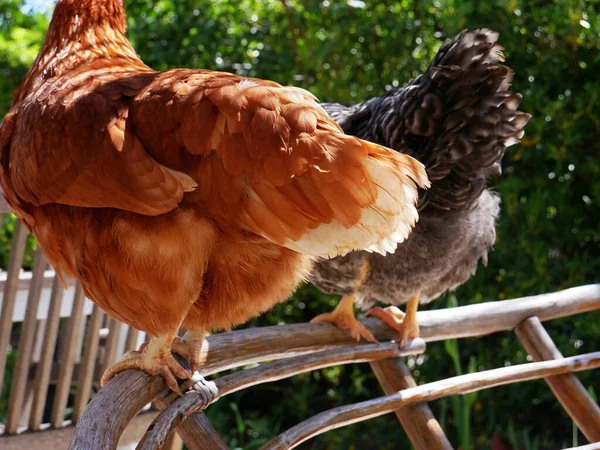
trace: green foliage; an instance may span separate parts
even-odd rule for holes
[[[4,114],[10,105],[12,92],[17,88],[20,81],[33,61],[39,49],[48,25],[48,18],[41,14],[24,14],[23,9],[23,0],[0,0],[0,114]]]
[[[448,0],[348,1],[166,0],[128,0],[129,36],[147,64],[159,70],[180,66],[225,70],[301,86],[315,93],[322,101],[357,102],[382,93],[388,86],[399,86],[425,69],[443,40],[466,28],[488,27],[500,32],[508,63],[515,71],[514,88],[524,95],[521,109],[533,115],[521,145],[509,148],[504,160],[504,173],[497,186],[503,201],[496,246],[488,265],[455,293],[460,305],[542,293],[599,281],[600,265],[600,182],[600,109],[597,105],[600,95],[600,32],[599,1],[567,0],[556,2],[513,0]],[[233,448],[256,448],[280,431],[320,411],[343,404],[364,400],[382,394],[366,364],[320,371],[238,393],[210,407],[208,414]],[[572,424],[542,380],[480,392],[475,396],[431,403],[453,442],[463,448],[489,448],[495,435],[517,448],[555,448],[574,444]],[[429,344],[426,355],[408,360],[419,383],[453,376],[464,367],[471,371],[527,362],[526,353],[510,332],[459,342]],[[22,12],[23,0],[0,0],[0,113],[7,111],[10,96],[35,55],[47,24],[47,16]],[[393,415],[330,432],[301,447],[318,449],[361,448],[396,449],[409,444]],[[565,356],[600,349],[600,315],[596,313],[554,321],[546,326]],[[252,322],[248,326],[303,322],[334,307],[336,300],[307,285],[298,291],[293,299]],[[0,262],[6,265],[6,249],[11,237],[10,220],[0,229]],[[579,377],[592,392],[599,392],[598,376],[586,371]],[[432,303],[431,308],[444,307],[444,299]]]

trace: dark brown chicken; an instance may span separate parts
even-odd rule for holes
[[[522,95],[509,91],[513,72],[503,64],[502,47],[496,44],[498,33],[483,29],[460,35],[450,43],[442,46],[426,72],[402,88],[389,90],[385,95],[351,107],[334,104],[323,105],[345,132],[395,149],[399,152],[413,156],[424,164],[432,184],[430,189],[419,192],[419,221],[405,242],[399,245],[395,253],[387,256],[372,254],[362,251],[317,263],[310,280],[325,291],[345,295],[334,313],[318,316],[314,321],[331,321],[343,328],[348,328],[355,338],[362,336],[371,341],[375,338],[355,319],[352,309],[355,298],[361,307],[367,308],[377,301],[394,305],[408,302],[406,316],[395,306],[373,309],[368,313],[379,317],[401,333],[401,343],[418,336],[416,314],[419,302],[426,303],[467,281],[475,271],[480,259],[486,264],[488,250],[495,241],[495,221],[499,212],[499,197],[485,187],[490,177],[500,174],[502,157],[507,147],[518,142],[531,115],[517,111]]]
[[[0,129],[1,182],[8,204],[35,236],[51,265],[80,281],[88,296],[114,317],[148,333],[152,340],[138,352],[133,352],[106,372],[103,383],[122,369],[138,368],[164,377],[172,389],[177,389],[176,379],[191,376],[171,357],[170,348],[191,359],[196,368],[203,339],[208,330],[230,329],[285,299],[306,275],[313,258],[340,255],[354,249],[393,251],[397,243],[406,237],[417,218],[417,188],[428,184],[423,166],[414,159],[346,135],[307,91],[266,81],[204,70],[177,69],[162,73],[150,69],[139,58],[125,36],[125,15],[122,0],[59,0],[43,48],[17,92],[13,104]],[[180,326],[189,330],[183,339],[174,339]]]

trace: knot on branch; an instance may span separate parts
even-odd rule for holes
[[[219,390],[217,384],[213,381],[206,380],[204,377],[197,372],[195,372],[191,380],[193,384],[192,387],[193,391],[198,394],[196,404],[199,410],[204,410],[213,402],[219,398]]]

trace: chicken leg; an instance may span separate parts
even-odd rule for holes
[[[181,392],[176,378],[187,379],[191,378],[192,373],[182,367],[175,359],[171,353],[171,346],[175,337],[174,333],[166,333],[152,338],[147,344],[143,344],[138,351],[131,351],[126,353],[118,362],[107,369],[103,375],[101,381],[101,386],[103,386],[111,379],[120,372],[129,369],[137,369],[142,370],[151,375],[161,375],[165,380],[169,388],[177,392]]]
[[[311,323],[326,322],[333,322],[338,328],[345,329],[349,329],[350,335],[358,341],[359,341],[361,336],[366,340],[373,343],[378,343],[378,342],[371,332],[364,327],[355,317],[353,310],[354,296],[344,296],[332,313],[325,313],[317,316],[311,320]]]
[[[385,322],[386,324],[399,332],[401,337],[399,343],[400,347],[404,346],[409,339],[413,339],[419,336],[419,328],[416,317],[420,295],[415,295],[408,300],[405,314],[400,309],[395,306],[391,306],[384,308],[377,307],[373,308],[366,313],[366,316],[373,316],[378,318]]]

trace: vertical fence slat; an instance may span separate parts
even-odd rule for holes
[[[20,221],[16,221],[7,272],[7,278],[3,293],[2,310],[0,316],[0,392],[2,392],[5,368],[12,329],[12,322],[16,298],[19,282],[19,276],[22,266],[28,233],[24,225]]]
[[[73,410],[73,419],[76,423],[81,416],[89,400],[91,391],[96,363],[98,359],[99,337],[99,333],[104,316],[104,312],[95,304],[89,321],[85,341],[85,346],[78,383],[77,393]]]
[[[128,328],[127,337],[125,343],[125,352],[127,352],[133,350],[137,350],[137,346],[138,338],[140,332],[136,329],[133,327],[129,326]]]
[[[565,410],[577,425],[589,442],[600,442],[600,409],[575,374],[565,374],[544,378],[548,385]],[[515,329],[517,336],[527,351],[535,361],[540,361],[564,358],[556,346],[538,318],[532,317],[520,323]]]
[[[39,246],[34,255],[33,271],[30,284],[24,322],[23,320],[17,351],[17,357],[12,379],[9,400],[9,408],[7,420],[7,433],[12,434],[17,433],[17,429],[20,424],[26,387],[29,381],[29,372],[33,350],[33,346],[36,330],[38,309],[44,277],[44,273],[47,263]]]
[[[83,319],[83,309],[85,301],[85,296],[81,286],[77,283],[71,315],[67,324],[67,331],[65,335],[66,342],[65,343],[64,353],[61,361],[59,361],[60,367],[59,375],[53,407],[51,415],[51,423],[54,428],[62,427],[64,423],[64,416],[70,390],[75,359],[81,345],[79,333]]]
[[[112,365],[114,364],[117,358],[117,351],[122,323],[119,321],[111,318],[109,321],[109,333],[106,342],[104,357],[104,360],[102,366],[102,373]]]
[[[435,417],[426,403],[419,403],[399,409],[395,413],[416,450],[452,450],[453,448]],[[395,358],[370,362],[371,367],[384,391],[388,395],[417,385],[408,368],[400,358]]]
[[[58,277],[55,277],[52,290],[51,299],[46,326],[40,361],[37,367],[34,385],[34,396],[29,428],[34,431],[39,430],[42,422],[54,356],[58,331],[60,315],[60,310],[64,292],[64,288]]]

